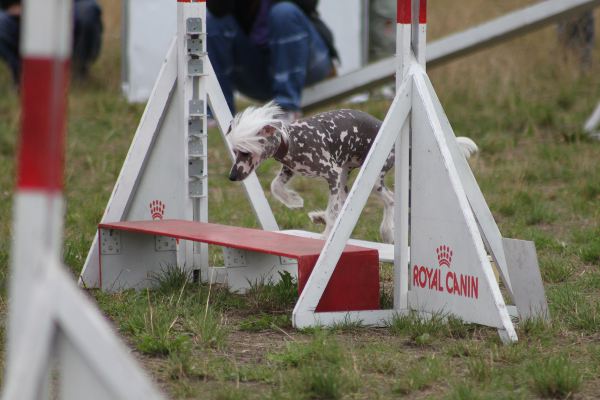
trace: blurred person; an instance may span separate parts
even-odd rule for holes
[[[369,0],[369,62],[374,62],[384,58],[390,57],[395,54],[396,46],[396,10],[397,0]]]
[[[101,47],[101,39],[103,28],[101,17],[101,9],[95,0],[74,0],[74,25],[72,69],[75,77],[81,78],[86,77],[90,66],[98,57]],[[7,63],[11,71],[15,84],[19,81],[21,68],[19,48],[21,5],[21,0],[0,0],[0,58]]]
[[[394,56],[396,51],[396,30],[397,26],[396,15],[397,0],[369,0],[369,62],[374,62],[386,58]],[[392,100],[395,94],[395,83],[387,84],[376,90],[374,94],[379,95],[385,99]]]
[[[291,120],[299,117],[302,89],[307,85],[314,83],[334,74],[333,60],[338,58],[332,33],[319,17],[317,10],[318,0],[207,0],[207,18],[208,54],[230,109],[235,114],[233,94],[236,90],[249,97],[261,101],[274,100]]]
[[[558,34],[560,42],[567,48],[572,50],[578,56],[583,68],[590,68],[592,63],[592,54],[595,38],[594,16],[592,11],[587,11],[579,15],[559,23],[558,26]]]

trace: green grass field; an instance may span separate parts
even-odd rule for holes
[[[590,141],[580,128],[600,98],[600,51],[596,48],[593,68],[585,73],[557,42],[554,26],[432,70],[430,75],[456,133],[474,138],[482,152],[470,163],[503,235],[535,241],[553,322],[526,321],[518,324],[519,343],[503,347],[495,330],[439,318],[424,322],[411,316],[394,320],[387,329],[366,329],[350,322],[331,329],[292,330],[289,316],[295,300],[295,284],[286,278],[279,285],[257,284],[245,297],[229,293],[222,288],[194,285],[175,268],[158,277],[156,290],[109,294],[90,292],[139,360],[159,386],[172,398],[248,399],[370,399],[405,398],[461,399],[600,398],[600,142]],[[127,104],[120,94],[119,1],[103,0],[106,29],[103,53],[88,82],[73,84],[70,96],[66,181],[67,204],[64,257],[75,277],[80,270],[144,106]],[[7,311],[6,286],[11,235],[11,212],[20,107],[6,69],[0,66],[0,272],[3,287],[0,297],[0,312],[4,321]],[[257,224],[238,184],[227,181],[229,166],[219,133],[210,132],[210,221],[251,227]],[[503,13],[533,0],[469,0],[459,3],[441,0],[430,2],[430,37],[435,38]],[[326,185],[299,178],[292,186],[305,198],[305,209],[290,211],[267,195],[282,228],[321,229],[311,224],[305,212],[326,206]],[[353,236],[377,241],[381,208],[376,199],[370,200]],[[359,107],[383,119],[389,103],[376,99]],[[265,162],[258,172],[266,190],[278,167],[275,162]],[[338,103],[329,108],[349,107]]]

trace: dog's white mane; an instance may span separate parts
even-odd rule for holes
[[[283,113],[280,107],[272,101],[261,107],[248,107],[242,112],[237,114],[232,122],[232,127],[230,132],[227,136],[232,148],[236,150],[253,154],[261,154],[263,147],[260,142],[262,138],[258,134],[263,127],[270,126],[274,128],[282,134],[283,140],[287,140],[287,125],[285,121],[279,118]]]

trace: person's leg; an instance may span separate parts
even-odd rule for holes
[[[578,23],[580,32],[579,32],[581,47],[580,58],[581,56],[581,61],[584,67],[590,67],[592,63],[592,54],[594,45],[595,37],[594,16],[591,10],[583,14],[580,19]]]
[[[268,49],[262,49],[251,42],[249,38],[242,30],[232,15],[219,18],[214,17],[211,13],[207,12],[207,49],[210,60],[222,90],[232,113],[235,113],[234,91],[238,90],[246,96],[259,100],[266,101],[272,97],[268,67]]]
[[[212,65],[221,88],[232,113],[235,112],[233,93],[235,87],[233,79],[234,65],[234,42],[239,35],[243,35],[242,31],[234,17],[230,15],[220,18],[213,16],[211,12],[207,10],[207,50],[210,61]]]
[[[85,77],[91,64],[98,58],[101,48],[103,27],[102,22],[102,12],[95,0],[76,0],[74,3],[74,26],[73,49],[73,71],[76,76]]]
[[[271,9],[269,15],[269,27],[271,58],[271,65],[273,76],[272,88],[275,101],[285,110],[299,110],[302,90],[305,85],[313,83],[323,79],[329,75],[332,68],[332,64],[327,46],[306,15],[294,3],[282,2],[274,5]]]
[[[566,21],[558,23],[558,36],[561,43],[568,49],[577,54],[580,58],[581,63],[584,68],[590,67],[592,60],[592,52],[595,40],[594,21],[594,17],[592,12],[586,12],[578,16]]]
[[[15,83],[19,83],[20,73],[19,37],[19,21],[18,17],[8,15],[0,10],[0,59],[4,60],[8,65],[11,71]]]
[[[273,93],[271,89],[271,81],[269,49],[266,47],[261,47],[254,44],[247,35],[241,34],[236,37],[234,44],[234,66],[233,77],[237,90],[246,96],[259,101],[267,101],[273,98]]]

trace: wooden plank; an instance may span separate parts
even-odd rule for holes
[[[100,229],[111,229],[170,237],[200,242],[227,247],[260,252],[294,258],[319,254],[325,244],[325,240],[293,236],[280,233],[249,228],[236,227],[217,224],[180,220],[160,220],[158,221],[131,221],[99,224]],[[351,245],[344,247],[344,252],[355,253],[371,252],[374,250]]]
[[[394,261],[394,245],[385,243],[375,242],[350,238],[347,243],[351,245],[367,248],[373,249],[377,250],[379,254],[379,258],[380,262],[393,263]],[[314,232],[299,230],[284,230],[278,232],[280,233],[303,237],[311,238],[316,239],[321,239],[323,238],[322,234]]]
[[[520,318],[524,319],[537,318],[548,321],[550,320],[550,316],[538,263],[535,244],[531,241],[504,238],[503,243],[507,260],[508,271],[510,275],[513,286],[513,295]]]
[[[600,5],[600,0],[547,0],[513,12],[488,22],[429,43],[426,52],[427,65],[429,68],[438,66],[457,58],[467,55],[544,27],[575,14],[592,9]],[[302,108],[307,111],[344,98],[356,93],[382,84],[393,80],[396,69],[395,57],[390,57],[368,65],[361,69],[338,77],[329,79],[306,88],[302,96]]]

